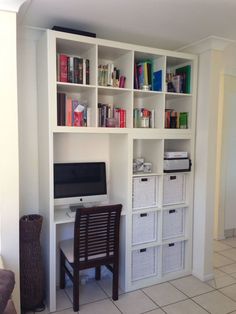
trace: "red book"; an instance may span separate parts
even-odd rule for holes
[[[59,67],[60,73],[59,78],[60,82],[68,82],[68,56],[63,54],[60,54],[59,59],[59,65],[60,63]]]
[[[74,114],[74,126],[83,126],[83,112],[81,112],[75,111]]]
[[[126,126],[126,110],[123,109],[119,109],[120,117],[120,128],[125,128]]]
[[[72,126],[72,100],[71,98],[67,98],[66,101],[66,126]]]

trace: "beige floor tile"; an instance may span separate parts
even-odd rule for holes
[[[220,242],[230,246],[233,247],[235,247],[236,249],[236,237],[231,237],[233,238],[228,238],[224,240],[220,241]]]
[[[225,275],[226,273],[222,271],[220,270],[222,269],[214,268],[213,270],[214,278],[217,278]]]
[[[90,283],[90,281],[84,285],[80,285],[80,289],[79,293],[80,299],[79,301],[80,305],[86,304],[108,298],[108,297],[105,293],[99,286],[96,282],[92,280]],[[67,289],[66,287],[66,292],[68,295],[72,303],[73,297],[73,289],[72,287],[68,287]]]
[[[156,309],[148,312],[145,312],[145,314],[164,314],[166,313],[162,310],[160,309]]]
[[[73,308],[69,308],[71,309],[67,309],[59,312],[55,312],[54,314],[72,314],[75,313],[73,314],[77,313],[81,313],[79,312],[75,312],[74,313]],[[42,313],[41,311],[40,314]]]
[[[236,249],[234,248],[230,248],[232,249],[225,250],[220,252],[220,254],[235,261],[236,261]]]
[[[191,300],[186,300],[184,301],[183,301],[176,303],[163,307],[163,310],[168,314],[207,314],[208,312],[206,311],[198,305]]]
[[[221,293],[217,291],[213,291],[193,298],[193,300],[199,304],[208,311],[212,314],[224,314],[229,313],[236,310],[236,303]]]
[[[122,313],[127,314],[139,314],[158,308],[158,306],[147,297],[141,290],[137,290],[132,292],[120,295],[118,300],[117,301],[113,301],[114,303],[119,309]]]
[[[110,297],[112,296],[112,278],[108,276],[104,276],[104,277],[100,279],[102,280],[97,281],[97,284],[104,290],[106,294]],[[119,288],[119,295],[123,294],[124,292],[123,290]]]
[[[187,297],[181,292],[174,287],[169,283],[163,283],[161,284],[156,285],[143,289],[143,290],[152,300],[160,306],[164,306],[179,301],[187,299]]]
[[[219,290],[223,293],[223,294],[229,297],[235,301],[236,301],[236,284],[232,285],[227,287],[225,287]]]
[[[66,294],[64,290],[57,290],[56,295],[56,307],[57,311],[65,310],[66,309],[71,308],[72,304],[70,300]]]
[[[215,279],[208,281],[207,280],[207,285],[208,284],[214,288],[218,289],[224,287],[231,285],[235,283],[236,283],[236,280],[230,276],[226,274],[225,275],[217,277]]]
[[[231,273],[230,276],[234,278],[236,278],[236,273]]]
[[[236,263],[233,263],[233,264],[225,266],[219,268],[218,270],[222,271],[228,274],[236,273]]]
[[[88,304],[84,305],[83,304],[80,308],[79,314],[120,314],[120,312],[111,300],[107,299],[105,300],[104,300]]]
[[[234,263],[234,261],[233,260],[226,257],[220,254],[216,253],[214,253],[213,256],[213,266],[216,267],[220,267],[228,265]]]
[[[215,241],[214,239],[213,244],[213,248],[215,252],[223,251],[224,250],[229,249],[232,247],[228,245],[227,245],[224,243],[220,241]]]
[[[184,293],[188,296],[191,297],[205,293],[213,290],[214,289],[207,284],[201,281],[195,277],[193,276],[188,276],[183,278],[182,278],[171,281],[171,285],[172,284],[178,289]]]

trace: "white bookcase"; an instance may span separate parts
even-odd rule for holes
[[[194,151],[197,61],[197,57],[193,55],[81,36],[48,30],[41,38],[38,48],[38,102],[40,198],[41,214],[45,217],[42,235],[42,243],[47,282],[47,295],[50,311],[56,311],[56,287],[58,283],[58,255],[57,242],[72,235],[73,220],[65,215],[66,208],[55,207],[53,196],[53,162],[105,161],[107,169],[107,180],[109,203],[123,203],[121,224],[120,269],[120,285],[125,292],[171,279],[191,273],[193,198]],[[57,126],[57,92],[64,92],[87,104],[90,109],[90,125],[86,127]],[[57,80],[57,53],[72,55],[89,59],[89,75],[90,81],[88,85],[63,82]],[[134,64],[145,60],[152,60],[153,71],[162,71],[161,81],[162,90],[158,91],[134,89]],[[193,163],[191,172],[167,174],[163,172],[163,164],[164,152],[170,150],[187,151]],[[114,107],[119,106],[126,110],[126,128],[98,127],[99,116],[98,103],[110,104]],[[166,88],[166,73],[189,64],[191,68],[191,82],[190,93],[180,93],[168,92]],[[98,66],[113,63],[126,78],[125,88],[98,85]],[[178,112],[188,112],[188,129],[165,129],[165,109],[172,109]],[[133,127],[134,109],[145,107],[154,113],[154,128]],[[144,158],[146,162],[152,163],[152,173],[133,172],[133,159]],[[169,180],[171,175],[173,180]]]

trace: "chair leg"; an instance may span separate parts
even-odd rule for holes
[[[64,267],[65,263],[65,257],[62,251],[60,249],[60,289],[64,289],[65,287],[65,271]]]
[[[78,312],[79,310],[79,270],[77,270],[73,269],[74,274],[73,277],[73,308],[74,312]]]
[[[119,271],[118,262],[115,262],[113,265],[113,276],[112,293],[112,299],[114,300],[118,300],[118,277],[119,277],[118,275]]]
[[[95,278],[96,280],[100,280],[101,278],[101,266],[97,266],[95,269]]]

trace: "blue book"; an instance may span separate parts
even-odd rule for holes
[[[153,91],[162,91],[162,70],[157,71],[153,72]]]

